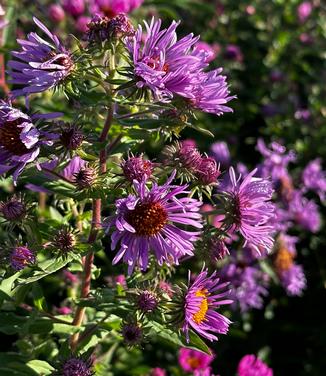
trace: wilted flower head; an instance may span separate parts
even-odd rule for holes
[[[237,179],[233,168],[231,167],[229,172],[232,188],[228,193],[230,196],[230,200],[227,205],[228,205],[226,216],[226,220],[232,223],[231,227],[240,232],[246,243],[249,243],[259,253],[264,249],[270,251],[273,246],[274,240],[271,234],[274,229],[268,222],[274,215],[274,206],[271,201],[273,190],[271,182],[269,180],[253,177],[258,169],[254,169],[240,184],[240,177]]]
[[[237,371],[239,376],[273,376],[273,370],[270,368],[263,362],[258,358],[255,357],[255,355],[246,355],[240,360]]]
[[[182,369],[186,372],[193,372],[196,370],[203,370],[207,368],[211,363],[214,359],[214,355],[209,355],[200,351],[195,350],[186,348],[181,348],[179,351],[179,358],[178,356],[179,363]]]
[[[180,228],[174,224],[188,225],[198,228],[202,228],[201,216],[198,212],[201,204],[198,200],[188,197],[176,198],[181,194],[186,194],[187,185],[175,186],[170,185],[175,175],[172,175],[164,185],[158,186],[155,182],[150,190],[144,182],[133,181],[136,194],[116,201],[116,214],[108,218],[104,226],[108,229],[112,226],[116,227],[111,237],[111,246],[114,250],[120,241],[120,248],[113,261],[114,265],[122,259],[128,264],[128,273],[131,274],[136,264],[143,270],[147,269],[149,253],[152,250],[160,266],[165,262],[169,264],[173,262],[178,264],[178,259],[185,255],[193,255],[194,243],[198,238],[199,232],[187,231]]]
[[[34,252],[28,248],[23,246],[18,246],[13,249],[12,250],[10,254],[10,263],[13,269],[18,270],[18,271],[23,269],[28,266],[32,265],[36,262],[36,258]]]
[[[189,285],[184,300],[184,314],[183,331],[185,332],[187,340],[189,340],[189,330],[193,330],[202,336],[212,341],[218,339],[215,333],[226,334],[231,323],[229,319],[214,310],[222,305],[227,305],[232,303],[232,300],[226,298],[230,292],[227,288],[228,283],[219,283],[219,278],[217,277],[215,271],[209,278],[207,270],[203,270],[196,278],[192,284],[190,284],[190,272],[189,275]]]
[[[25,217],[27,213],[27,209],[26,205],[23,200],[19,197],[15,195],[6,200],[7,201],[0,201],[0,213],[3,217],[5,219],[10,222],[15,221],[20,221],[25,218]]]
[[[203,157],[200,162],[198,169],[196,172],[196,176],[200,183],[204,185],[208,185],[213,183],[217,183],[217,179],[220,175],[221,173],[217,164],[217,163],[214,158],[208,157]]]
[[[123,339],[126,345],[131,346],[139,345],[142,342],[143,338],[143,330],[140,325],[136,322],[132,321],[128,322],[124,322],[122,325],[121,329],[121,333],[123,337]]]
[[[58,38],[48,30],[46,26],[34,17],[33,19],[36,25],[50,38],[51,42],[42,39],[39,35],[33,32],[27,35],[27,40],[17,40],[22,47],[21,52],[13,51],[12,55],[20,61],[11,60],[7,63],[11,69],[10,73],[12,78],[11,83],[24,86],[22,88],[12,91],[13,96],[25,95],[26,96],[33,93],[38,93],[54,87],[61,83],[67,78],[74,68],[74,63],[71,55],[61,44]]]
[[[147,313],[152,312],[157,308],[158,304],[158,299],[157,295],[153,292],[149,290],[143,290],[145,291],[141,291],[137,294],[136,301],[136,305],[139,310],[144,313]]]
[[[128,181],[132,182],[136,180],[140,182],[144,180],[148,180],[151,176],[153,171],[153,164],[150,160],[146,160],[141,156],[137,157],[133,156],[129,156],[127,160],[123,160],[121,164],[121,168],[125,177]]]
[[[324,200],[325,196],[326,188],[326,172],[322,170],[321,161],[320,157],[310,162],[305,168],[303,172],[302,177],[303,182],[306,189],[314,191],[319,195],[321,200]]]
[[[62,376],[91,376],[93,375],[92,366],[90,361],[86,361],[81,358],[74,357],[67,360],[66,360],[62,366]]]

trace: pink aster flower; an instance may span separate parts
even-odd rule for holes
[[[255,357],[255,355],[246,355],[240,360],[237,371],[239,376],[273,376],[273,370],[270,368],[263,362],[258,358]]]
[[[300,22],[300,23],[304,23],[309,17],[313,9],[313,5],[312,3],[308,1],[304,1],[298,6],[297,11],[297,15]]]
[[[222,305],[227,305],[232,303],[233,301],[225,298],[229,295],[229,290],[227,289],[228,283],[219,283],[219,278],[217,277],[215,271],[209,278],[207,270],[203,270],[196,278],[194,282],[190,285],[190,272],[189,275],[189,283],[184,302],[184,316],[183,331],[185,332],[187,340],[189,340],[189,330],[194,330],[195,332],[211,341],[218,339],[216,334],[226,334],[231,323],[230,319],[215,311]]]
[[[111,226],[115,227],[111,239],[111,246],[113,250],[119,245],[119,250],[112,263],[117,264],[121,259],[128,264],[128,273],[131,274],[136,264],[143,270],[146,270],[150,251],[153,252],[160,266],[164,263],[178,263],[179,258],[186,255],[193,256],[194,244],[201,232],[187,230],[176,226],[176,224],[198,228],[202,228],[200,209],[201,202],[187,196],[179,198],[176,196],[187,194],[187,185],[179,186],[170,185],[175,175],[174,173],[163,186],[158,186],[155,182],[150,190],[144,181],[140,182],[134,180],[134,187],[136,194],[127,197],[116,201],[116,213],[108,219],[104,225],[109,230]]]
[[[274,205],[271,201],[273,190],[271,182],[267,179],[257,178],[253,176],[257,173],[257,168],[248,174],[242,182],[239,181],[241,177],[237,178],[234,170],[231,166],[229,173],[232,186],[229,193],[230,197],[230,207],[227,214],[228,220],[232,222],[231,228],[240,232],[244,239],[246,244],[250,244],[259,253],[264,249],[268,251],[272,249],[274,242],[272,235],[274,228],[268,223],[274,216]]]
[[[210,365],[214,358],[214,355],[209,355],[205,353],[196,350],[185,348],[181,348],[179,351],[179,356],[178,360],[181,367],[185,372],[193,372],[196,370],[204,370]]]
[[[215,59],[217,54],[215,49],[207,43],[203,41],[199,41],[194,45],[195,50],[202,51],[204,51],[206,55],[205,57],[205,61],[209,63]]]

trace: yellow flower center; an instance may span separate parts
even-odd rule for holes
[[[193,319],[198,325],[202,323],[202,322],[206,320],[206,314],[208,310],[208,302],[207,295],[208,297],[208,292],[206,289],[203,289],[196,291],[195,296],[198,297],[202,297],[202,299],[200,303],[199,310],[194,314],[193,315]]]

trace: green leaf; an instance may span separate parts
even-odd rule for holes
[[[39,360],[32,360],[28,362],[27,362],[26,366],[37,372],[38,375],[51,375],[54,370],[54,369],[50,364],[45,361]]]
[[[154,333],[160,338],[178,346],[190,348],[201,351],[208,354],[212,354],[209,348],[203,340],[195,333],[191,331],[189,333],[189,343],[187,343],[184,335],[181,335],[157,322],[153,321],[149,321],[148,325],[149,325]]]
[[[22,317],[17,315],[12,312],[1,312],[0,315],[0,332],[4,333],[8,335],[11,335],[19,333],[21,331],[21,327],[26,323],[27,319],[26,317]]]

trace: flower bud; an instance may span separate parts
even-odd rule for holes
[[[33,251],[32,251],[26,247],[22,246],[16,246],[12,251],[10,255],[10,263],[13,269],[18,270],[18,271],[24,269],[24,268],[33,264],[36,262],[36,258]]]
[[[25,203],[19,198],[18,197],[14,195],[6,201],[4,201],[0,202],[0,212],[4,219],[5,218],[8,222],[20,221],[25,218],[27,211]]]

